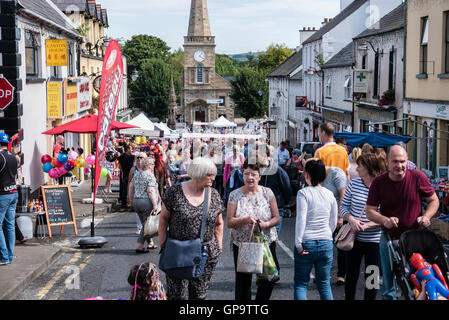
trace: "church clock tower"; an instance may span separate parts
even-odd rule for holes
[[[184,39],[184,83],[182,112],[186,123],[191,124],[194,122],[211,122],[217,119],[222,115],[232,122],[234,119],[234,110],[233,103],[229,97],[231,89],[231,84],[215,72],[215,37],[211,35],[207,4],[207,0],[192,0],[191,7],[188,34]]]

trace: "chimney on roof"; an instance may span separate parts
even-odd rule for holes
[[[300,46],[296,49],[299,50],[301,49],[303,44],[312,34],[316,32],[315,27],[303,27],[303,29],[301,30],[299,30],[300,38]]]

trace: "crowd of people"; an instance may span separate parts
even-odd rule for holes
[[[278,148],[253,141],[246,141],[242,143],[213,141],[185,144],[173,141],[168,142],[154,141],[145,145],[123,144],[116,145],[121,173],[120,197],[123,211],[132,209],[137,213],[138,235],[136,253],[144,253],[157,247],[151,239],[146,239],[142,227],[151,213],[160,212],[159,231],[159,244],[163,247],[168,236],[180,240],[196,239],[200,233],[205,191],[208,187],[211,191],[204,242],[207,249],[207,262],[202,276],[193,280],[180,280],[166,275],[167,299],[205,299],[210,281],[223,249],[224,224],[230,231],[230,245],[235,267],[235,300],[251,300],[252,274],[237,272],[239,245],[250,238],[256,224],[265,237],[279,273],[272,280],[258,279],[255,300],[269,300],[280,275],[280,268],[276,252],[276,246],[286,211],[293,211],[296,216],[294,262],[294,299],[307,300],[307,290],[313,268],[315,280],[321,299],[333,300],[330,274],[335,251],[337,260],[337,285],[345,286],[345,300],[354,300],[362,262],[367,266],[379,268],[382,279],[382,299],[396,299],[390,257],[386,245],[387,237],[396,240],[408,229],[428,227],[438,208],[438,199],[426,176],[420,171],[412,169],[413,165],[408,159],[405,145],[398,144],[387,148],[375,148],[367,144],[349,149],[343,139],[334,139],[334,126],[324,122],[320,127],[320,143],[313,154],[305,154],[290,146],[288,141],[282,142]],[[336,248],[335,238],[339,230],[346,223],[356,235],[352,249],[346,252]],[[377,288],[365,287],[364,300],[375,300],[378,294]],[[428,202],[423,216],[421,201]],[[365,272],[365,280],[370,274]]]

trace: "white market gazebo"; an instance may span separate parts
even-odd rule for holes
[[[164,131],[159,128],[150,120],[142,113],[136,117],[125,123],[140,127],[136,128],[126,129],[120,130],[120,134],[125,134],[130,135],[151,137],[156,138],[163,137]]]
[[[237,124],[228,120],[223,116],[221,116],[221,117],[214,121],[209,124],[211,126],[217,128],[238,127],[237,126]]]

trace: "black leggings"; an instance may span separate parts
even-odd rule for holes
[[[345,284],[345,300],[355,300],[356,289],[359,276],[362,258],[364,258],[365,268],[369,266],[375,266],[379,267],[379,244],[371,242],[360,242],[362,241],[354,241],[354,246],[352,250],[346,252],[347,264]],[[378,290],[374,289],[368,289],[365,283],[364,300],[375,300]],[[365,282],[368,275],[364,271],[365,277]]]
[[[251,292],[252,274],[236,272],[235,285],[235,300],[251,300]],[[267,280],[257,280],[257,291],[255,301],[267,301],[270,299],[274,285],[275,283]],[[277,262],[276,249],[276,243],[275,241],[270,244],[270,250],[272,253],[275,262]],[[238,250],[238,246],[233,245],[233,249],[235,269],[237,269]]]

